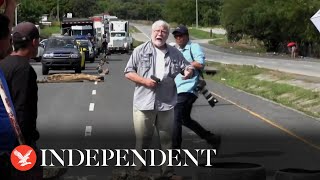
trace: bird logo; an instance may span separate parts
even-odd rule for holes
[[[11,162],[13,166],[17,169],[21,171],[27,171],[31,169],[35,164],[37,158],[36,155],[35,151],[29,146],[25,145],[20,145],[13,150],[11,154]]]

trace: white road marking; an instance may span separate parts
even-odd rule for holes
[[[91,136],[92,130],[92,126],[86,126],[85,131],[85,136]]]
[[[92,95],[96,95],[96,90],[92,90]]]
[[[98,82],[96,80],[94,84],[97,85]]]
[[[308,65],[302,65],[305,67],[312,67],[314,66]]]
[[[94,108],[95,104],[94,103],[90,103],[89,107],[89,111],[94,111]]]

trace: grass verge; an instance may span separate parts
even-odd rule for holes
[[[129,29],[130,33],[141,33],[141,31],[140,31],[134,26],[130,26],[130,31]]]
[[[266,49],[261,42],[248,38],[244,38],[237,42],[228,42],[227,37],[225,36],[221,37],[220,35],[220,38],[210,41],[209,40],[209,44],[211,44],[228,49],[230,49],[236,51],[254,53],[265,53],[266,51]]]
[[[293,74],[281,73],[271,70],[255,67],[257,66],[249,66],[245,65],[241,66],[237,65],[228,65],[217,63],[211,63],[211,62],[207,65],[212,66],[218,69],[218,73],[214,76],[207,76],[205,77],[221,83],[265,98],[305,113],[311,116],[315,117],[320,118],[320,91],[317,91],[293,85],[287,82],[295,78]],[[268,79],[266,78],[262,79],[257,77],[273,77]]]
[[[145,42],[139,41],[137,41],[137,40],[133,38],[133,48],[135,48],[143,43]]]
[[[224,36],[224,35],[211,34],[213,35],[211,36],[210,37],[210,33],[202,30],[191,28],[189,30],[190,37],[191,36],[198,39],[209,39],[220,38]]]
[[[223,48],[230,49],[234,51],[246,52],[253,53],[264,53],[267,51],[266,50],[262,43],[256,40],[246,37],[237,42],[228,42],[227,38],[225,35],[217,34],[212,34],[211,37],[209,32],[193,28],[191,29],[190,27],[189,31],[190,35],[195,38],[200,39],[212,39],[209,43]]]

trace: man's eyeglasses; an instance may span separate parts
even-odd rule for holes
[[[154,32],[158,34],[159,33],[163,34],[167,34],[168,32],[169,31],[161,30],[154,30]]]

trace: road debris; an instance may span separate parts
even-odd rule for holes
[[[91,81],[95,82],[95,81],[99,82],[104,81],[104,76],[99,75],[81,74],[52,74],[54,75],[49,75],[43,79],[36,82],[41,83],[52,83],[69,82],[78,82]]]
[[[109,64],[108,60],[108,56],[105,54],[103,54],[99,63],[97,67],[96,68],[98,72],[98,74],[102,75],[101,76],[105,75],[109,73],[109,70],[106,65]]]
[[[51,179],[51,180],[60,178],[61,177],[68,171],[68,168],[66,167],[44,167],[43,170],[43,179]]]
[[[214,67],[210,66],[205,66],[204,68],[204,72],[207,74],[215,75],[218,71],[218,69]]]

